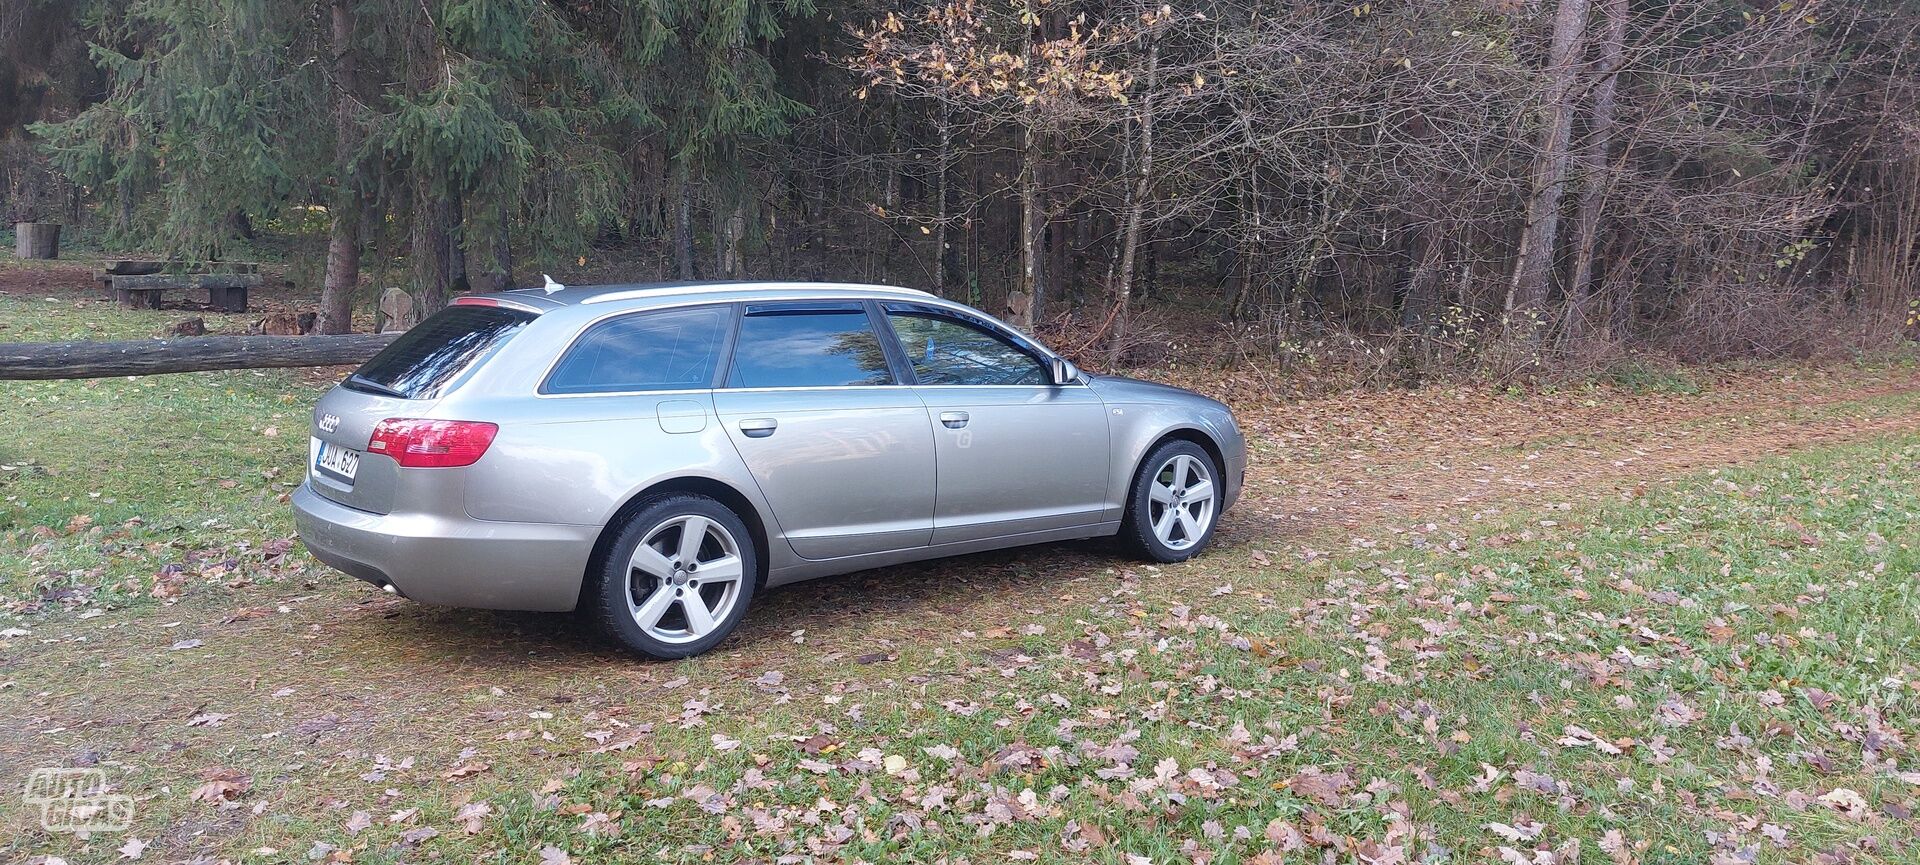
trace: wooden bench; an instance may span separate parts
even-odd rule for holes
[[[170,290],[205,289],[208,293],[208,304],[218,310],[231,313],[246,312],[249,289],[259,284],[258,265],[249,263],[211,263],[193,266],[191,271],[180,272],[180,263],[145,260],[114,260],[107,262],[96,277],[111,297],[127,308],[140,309],[159,309],[163,293]]]

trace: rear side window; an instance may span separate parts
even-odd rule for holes
[[[793,307],[749,308],[742,321],[727,385],[737,388],[765,388],[885,385],[894,383],[885,353],[863,306],[856,303]]]
[[[544,389],[547,393],[568,394],[711,388],[731,310],[709,307],[629,315],[607,321],[590,328],[567,352],[550,375]]]
[[[409,399],[433,399],[439,397],[460,377],[495,352],[536,317],[530,313],[501,307],[451,306],[431,316],[397,338],[345,381],[349,388]]]

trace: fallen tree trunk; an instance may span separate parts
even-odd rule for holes
[[[229,336],[101,342],[20,343],[0,344],[0,380],[34,380],[115,377],[212,370],[346,365],[362,363],[397,337],[398,333],[315,336]]]

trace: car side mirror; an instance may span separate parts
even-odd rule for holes
[[[1050,372],[1053,385],[1067,385],[1079,379],[1080,372],[1072,363],[1063,358],[1056,356],[1051,359]]]

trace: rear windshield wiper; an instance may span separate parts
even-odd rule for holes
[[[408,394],[355,373],[348,377],[347,383],[355,388],[370,391],[382,395],[403,399],[411,399]]]

